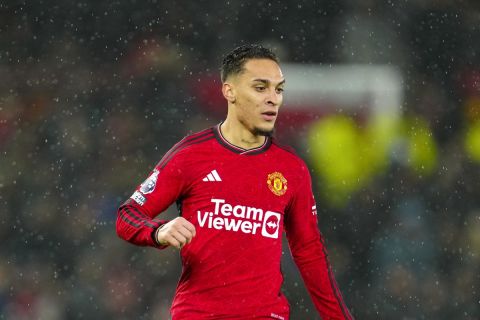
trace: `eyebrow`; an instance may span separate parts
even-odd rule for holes
[[[265,84],[269,84],[270,82],[269,80],[265,79],[257,78],[259,79],[254,79],[251,81],[256,82],[260,82]],[[283,79],[283,80],[279,82],[277,86],[280,85],[284,84],[285,83],[285,79]]]

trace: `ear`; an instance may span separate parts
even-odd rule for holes
[[[227,101],[233,104],[235,103],[236,99],[234,89],[231,83],[225,82],[222,86],[222,91],[223,95]]]

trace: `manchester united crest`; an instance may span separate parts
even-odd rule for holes
[[[285,194],[287,189],[287,181],[283,175],[279,172],[273,172],[268,175],[267,179],[267,183],[268,187],[275,195],[280,196]]]

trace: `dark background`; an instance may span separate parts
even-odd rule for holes
[[[164,154],[180,137],[221,121],[219,114],[209,111],[213,100],[226,108],[224,101],[204,98],[210,82],[219,84],[218,69],[223,54],[239,44],[257,42],[273,47],[284,62],[327,64],[384,64],[398,67],[403,77],[404,102],[401,117],[425,123],[436,149],[434,168],[426,173],[390,156],[386,167],[339,204],[330,204],[320,176],[312,170],[319,211],[319,227],[325,236],[335,274],[348,306],[357,319],[480,319],[480,226],[478,133],[480,97],[479,77],[480,11],[475,1],[287,1],[283,2],[199,1],[128,1],[0,1],[0,319],[168,319],[168,310],[180,272],[178,253],[171,249],[160,252],[151,248],[135,247],[115,237],[116,207],[125,200]],[[285,247],[285,292],[292,305],[292,319],[319,319]],[[290,137],[301,156],[315,168],[305,136]],[[175,217],[174,208],[166,216]]]

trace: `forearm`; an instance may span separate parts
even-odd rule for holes
[[[141,246],[150,246],[160,248],[162,247],[155,241],[154,236],[156,229],[167,221],[159,221],[151,218],[133,205],[125,204],[120,207],[117,212],[116,230],[119,237],[133,244]]]
[[[296,263],[299,269],[306,286],[317,310],[324,320],[331,319],[353,319],[346,306],[335,279],[328,258],[327,253],[320,241],[312,241],[301,248],[296,248],[293,254]]]

